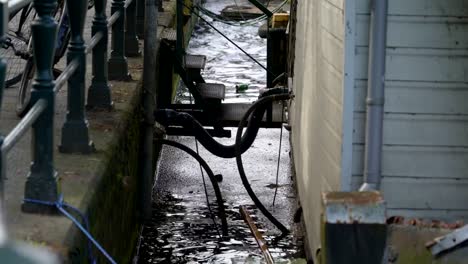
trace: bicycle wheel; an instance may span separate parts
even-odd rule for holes
[[[31,39],[28,43],[29,43],[27,48],[29,53],[31,55],[27,60],[23,69],[23,73],[20,77],[21,81],[20,86],[18,92],[16,103],[16,115],[21,118],[25,116],[31,107],[30,103],[31,99],[31,95],[32,85],[36,68],[34,64]],[[67,27],[67,32],[58,37],[63,38],[59,41],[63,47],[56,47],[56,52],[54,60],[54,64],[56,64],[64,54],[66,48],[68,44],[70,37],[69,31]],[[62,17],[64,10],[63,5],[64,1],[59,1],[58,7],[55,13],[55,19],[58,20]]]
[[[27,60],[21,80],[21,84],[19,88],[18,93],[16,104],[16,115],[21,118],[25,116],[31,106],[30,107],[31,93],[33,79],[35,71],[35,66],[32,58]]]
[[[30,25],[36,14],[36,13],[32,5],[29,5],[12,17],[8,24],[8,32],[4,42],[0,49],[0,56],[7,61],[7,67],[5,87],[10,87],[19,82],[29,57],[28,45],[31,34]]]

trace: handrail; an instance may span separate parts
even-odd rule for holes
[[[100,42],[104,37],[103,33],[102,32],[98,32],[91,38],[90,42],[85,51],[86,55],[87,54],[93,51],[94,49]]]
[[[5,154],[9,152],[24,135],[28,130],[40,116],[43,113],[47,106],[47,102],[43,99],[39,99],[23,118],[15,127],[5,138],[1,147],[1,152]]]
[[[111,15],[111,16],[108,21],[108,27],[111,28],[119,19],[123,14],[120,10],[118,11]]]
[[[72,62],[68,63],[67,67],[66,67],[56,80],[55,86],[54,89],[54,93],[57,93],[62,87],[62,86],[66,84],[66,83],[70,78],[76,71],[78,69],[79,63],[77,59],[74,59]]]
[[[50,23],[54,19],[52,15],[58,0],[0,0],[0,40],[4,37],[7,26],[8,13],[15,14],[32,3],[36,10],[34,25],[31,29],[33,39],[31,48],[34,59],[35,79],[32,83],[31,93],[33,105],[22,119],[4,138],[0,134],[0,159],[11,151],[30,129],[34,139],[31,145],[33,153],[31,161],[33,165],[25,185],[24,199],[29,199],[49,201],[58,200],[60,189],[56,181],[53,155],[56,144],[54,140],[55,94],[68,83],[67,104],[68,113],[62,129],[59,151],[63,153],[92,153],[95,149],[89,136],[88,123],[85,110],[86,78],[87,69],[86,54],[92,53],[92,79],[87,95],[88,108],[113,108],[109,80],[129,79],[126,54],[139,55],[138,41],[135,30],[131,28],[125,30],[126,22],[135,26],[136,0],[111,0],[111,15],[108,20],[106,0],[94,0],[94,17],[92,21],[92,37],[86,48],[83,36],[88,0],[66,0],[68,20]],[[67,66],[54,82],[53,74],[54,56],[57,51],[57,33],[67,29],[71,40],[67,52]],[[25,201],[22,205],[22,211],[34,213],[49,213],[42,206]],[[0,59],[0,81],[5,74],[5,61]],[[2,174],[5,165],[0,160],[0,189]],[[4,85],[0,83],[0,107],[3,95]],[[125,43],[129,40],[137,41],[128,49]],[[109,46],[113,47],[109,58]],[[145,0],[138,0],[139,6]],[[26,23],[23,27],[30,27]]]
[[[134,0],[126,0],[125,3],[124,7],[125,5],[125,9],[127,9],[129,6]]]
[[[33,0],[9,0],[8,3],[8,12],[11,13],[9,14],[14,13],[20,10],[29,4],[33,2]]]

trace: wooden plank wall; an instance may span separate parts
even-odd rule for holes
[[[387,201],[390,215],[437,218],[452,220],[458,218],[468,219],[468,0],[390,0],[389,5],[386,75],[386,96],[385,105],[382,190]],[[358,0],[356,6],[356,22],[355,79],[352,189],[357,189],[362,182],[365,129],[365,102],[367,90],[368,37],[369,29],[369,0]]]
[[[298,0],[297,17],[294,85],[293,89],[296,96],[291,105],[292,143],[299,191],[308,233],[308,239],[312,253],[318,247],[320,240],[320,232],[321,192],[332,190],[341,190],[341,168],[343,135],[342,131],[343,115],[344,30],[343,15],[344,0]]]

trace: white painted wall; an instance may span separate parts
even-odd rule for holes
[[[296,41],[296,54],[294,84],[293,90],[296,96],[291,105],[292,140],[299,191],[308,233],[308,240],[314,252],[319,243],[320,234],[319,230],[321,203],[321,192],[342,189],[342,181],[347,183],[347,187],[351,187],[351,168],[353,113],[353,63],[345,63],[345,49],[354,50],[354,45],[350,47],[345,47],[344,6],[344,0],[298,0],[298,15]],[[344,90],[345,74],[351,71],[348,89]],[[343,107],[349,107],[350,111],[345,112]],[[344,120],[343,114],[350,116]],[[342,132],[349,129],[348,133]],[[343,180],[345,174],[348,177]]]
[[[383,173],[382,191],[389,207],[389,216],[396,215],[445,219],[468,219],[468,0],[389,0],[385,113],[384,122]],[[332,190],[357,190],[362,183],[365,132],[365,102],[367,90],[369,18],[370,0],[298,0],[295,72],[293,90],[296,96],[291,105],[292,142],[299,192],[304,213],[311,253],[319,246],[320,230],[321,192]]]
[[[384,126],[383,169],[382,191],[388,203],[389,215],[399,215],[420,217],[441,218],[450,220],[468,217],[468,74],[468,0],[389,0],[389,6],[386,75],[386,92]],[[355,72],[353,155],[352,182],[351,189],[356,190],[362,182],[363,166],[363,148],[365,137],[365,102],[367,87],[367,63],[369,23],[369,0],[357,0],[356,9]]]

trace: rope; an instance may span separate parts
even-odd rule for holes
[[[277,162],[276,181],[275,190],[272,204],[274,207],[276,199],[278,190],[280,165],[281,159],[282,142],[283,132],[283,126],[284,125],[281,125],[279,145],[278,156]],[[284,121],[284,113],[282,113],[282,115],[281,124],[284,124],[283,123]],[[284,109],[284,100],[282,103],[282,109]]]
[[[199,165],[202,178],[203,184],[206,200],[207,205],[209,212],[217,233],[220,238],[221,236],[216,220],[214,214],[212,210],[211,205],[209,201],[209,196],[205,179],[205,177],[202,165],[200,163]],[[196,150],[197,155],[200,155],[199,152],[198,140],[194,137],[195,142]],[[190,104],[192,104],[192,96],[190,93]]]
[[[213,25],[196,12],[194,12],[194,9],[185,4],[183,1],[179,0],[178,0],[179,2],[180,3],[187,8],[194,14],[206,23],[218,33],[237,48],[248,57],[257,64],[269,73],[273,75],[276,79],[276,75],[272,72],[269,70],[262,64],[252,56],[248,53],[232,40],[223,33]]]
[[[215,219],[214,214],[209,201],[209,196],[206,183],[203,169],[201,165],[200,166],[200,172],[201,172],[204,189],[206,200],[207,205],[209,212],[217,233],[220,238],[221,238],[221,236],[218,225]],[[198,142],[195,137],[196,152],[199,156],[199,151]]]
[[[54,202],[44,201],[32,199],[24,199],[23,201],[27,203],[31,203],[49,206],[56,207],[61,213],[72,221],[82,232],[95,246],[107,259],[110,263],[115,264],[117,263],[113,259],[105,250],[92,236],[88,231],[89,227],[87,219],[77,208],[65,203],[63,199],[63,195],[60,195],[58,201]],[[84,221],[86,227],[83,227],[76,218],[75,218],[66,210],[67,208],[73,211],[79,215]],[[98,263],[93,257],[92,263]],[[90,258],[92,258],[91,251],[90,252]]]

